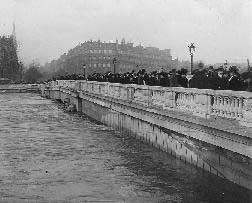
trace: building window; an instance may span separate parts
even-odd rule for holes
[[[95,69],[97,66],[97,64],[95,62],[94,65]]]
[[[101,63],[98,63],[98,67],[101,67]]]
[[[110,67],[110,63],[109,64],[108,62],[107,67]]]
[[[107,64],[103,63],[103,67],[106,67],[106,65]]]

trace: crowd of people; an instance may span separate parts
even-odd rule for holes
[[[145,69],[139,70],[138,72],[132,71],[133,72],[119,73],[113,74],[112,72],[108,72],[104,74],[98,73],[94,73],[88,76],[86,80],[92,81],[109,82],[114,83],[131,84],[146,85],[153,86],[176,87],[207,89],[220,90],[248,91],[252,91],[252,76],[251,72],[240,74],[238,69],[236,66],[232,66],[227,69],[222,67],[215,69],[211,65],[207,68],[193,71],[190,81],[186,74],[188,73],[187,69],[183,69],[179,70],[173,69],[169,72],[166,72],[162,70],[158,71],[154,71],[147,73]],[[86,78],[82,75],[71,74],[73,75],[67,75],[54,78],[54,80],[58,79],[65,80],[83,80]]]

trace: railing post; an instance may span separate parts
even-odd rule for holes
[[[179,93],[174,90],[172,90],[172,106],[175,110],[177,106],[177,99],[179,95],[177,94]]]
[[[153,91],[152,89],[148,88],[148,100],[147,105],[148,107],[152,105],[152,101]]]
[[[206,117],[209,118],[212,111],[212,105],[213,107],[212,100],[213,99],[214,99],[212,96],[207,94],[206,96],[207,98],[206,113]]]
[[[130,86],[128,86],[127,89],[127,97],[129,102],[133,102],[132,101],[134,98],[134,87]]]
[[[200,92],[195,95],[195,96],[193,114],[197,116],[203,117],[205,118],[209,118],[210,114],[209,116],[209,111],[211,107],[212,106],[209,107],[210,104],[211,106],[211,101],[211,97],[206,94],[207,93]]]

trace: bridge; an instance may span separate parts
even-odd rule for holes
[[[40,86],[42,85],[36,84],[4,84],[0,85],[0,93],[17,93],[34,92],[39,92],[40,90]]]
[[[128,84],[130,85],[122,84],[102,82],[61,80],[49,82],[46,86],[41,86],[41,92],[43,96],[57,100],[69,102],[75,105],[77,110],[115,129],[131,135],[146,142],[195,166],[247,188],[252,189],[251,159],[252,155],[252,93],[248,92],[238,92],[226,90],[219,91],[204,89],[183,88],[177,87],[160,87]]]

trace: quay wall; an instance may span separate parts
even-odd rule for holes
[[[67,101],[75,105],[78,111],[83,113],[98,121],[110,126],[114,129],[133,136],[183,160],[204,170],[226,179],[247,188],[252,189],[251,163],[251,134],[252,130],[246,116],[244,116],[243,107],[246,111],[250,108],[239,106],[241,112],[235,111],[238,118],[226,118],[223,116],[211,115],[211,109],[202,100],[197,100],[200,106],[201,110],[196,110],[191,106],[195,106],[195,92],[202,94],[196,90],[187,90],[186,94],[181,88],[163,89],[160,87],[150,87],[134,85],[127,85],[79,81],[57,81],[53,84],[49,84],[42,92],[43,95],[49,98],[63,101]],[[243,100],[240,104],[244,104],[244,100],[249,100],[251,95],[245,95],[240,92],[235,94],[236,101]],[[227,92],[223,95],[231,100],[233,96],[231,92]],[[174,108],[163,108],[165,104],[168,107],[168,104]],[[165,91],[170,91],[170,95],[165,95]],[[164,91],[158,95],[155,91]],[[225,107],[228,112],[232,110]],[[185,95],[183,99],[181,93]],[[180,102],[181,105],[176,105]],[[220,108],[215,106],[216,109]]]

